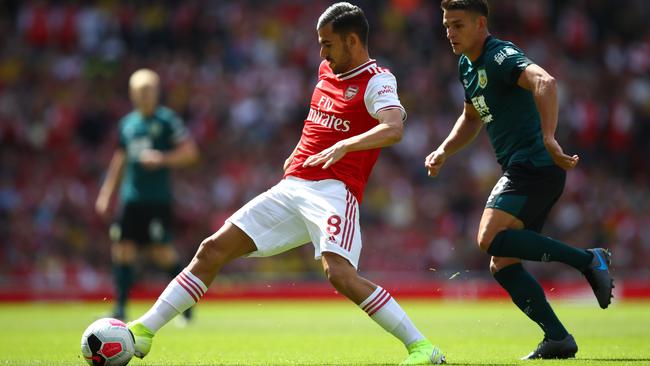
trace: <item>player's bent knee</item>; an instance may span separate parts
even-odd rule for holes
[[[497,243],[496,246],[506,235],[506,229],[502,229],[495,232],[483,231],[478,235],[477,239],[477,243],[480,249],[485,252],[488,252],[491,247]]]
[[[203,240],[200,245],[195,256],[195,260],[201,263],[211,266],[220,266],[227,263],[230,254],[221,241],[218,237],[211,236]]]
[[[493,275],[499,271],[499,268],[496,263],[493,262],[495,261],[491,261],[490,266],[490,271]]]
[[[490,233],[484,232],[480,232],[477,238],[477,243],[479,247],[479,249],[485,252],[487,252],[491,245],[494,239],[495,235]]]
[[[511,265],[522,262],[519,259],[513,258],[496,257],[492,257],[491,259],[490,268],[490,272],[493,274]]]

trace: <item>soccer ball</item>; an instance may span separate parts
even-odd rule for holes
[[[84,358],[89,365],[98,366],[123,366],[128,364],[134,354],[134,338],[131,332],[123,322],[119,320],[111,318],[102,318],[90,324],[83,334],[81,340],[81,351]]]

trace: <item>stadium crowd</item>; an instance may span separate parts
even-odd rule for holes
[[[175,242],[188,260],[199,242],[236,209],[282,177],[282,164],[298,141],[320,60],[315,29],[316,19],[330,1],[218,1],[182,0],[128,2],[112,0],[70,1],[6,0],[0,11],[0,273],[0,286],[15,282],[51,288],[71,282],[90,285],[110,272],[108,224],[94,213],[94,203],[103,175],[117,143],[117,121],[131,109],[127,91],[127,78],[136,68],[149,67],[161,73],[165,104],[179,112],[202,150],[201,164],[175,173]],[[647,0],[611,1],[501,0],[492,2],[491,31],[500,38],[514,41],[560,81],[560,142],[568,152],[581,155],[580,165],[569,174],[565,191],[544,232],[580,247],[607,246],[614,250],[616,276],[650,279],[650,143],[650,6]],[[409,114],[402,143],[382,153],[366,192],[361,215],[365,245],[360,264],[362,271],[407,278],[433,276],[431,269],[488,276],[488,258],[475,244],[476,228],[487,196],[500,173],[483,132],[472,148],[449,160],[440,177],[429,179],[423,166],[424,158],[447,134],[461,110],[464,96],[457,75],[457,62],[444,35],[438,2],[425,0],[363,1],[354,1],[365,10],[371,25],[370,53],[395,73],[399,84],[399,95]],[[309,278],[320,274],[309,245],[289,254],[269,259],[240,261],[227,269],[232,276]],[[558,265],[534,269],[544,279],[576,276]]]

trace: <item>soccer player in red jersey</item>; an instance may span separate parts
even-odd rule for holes
[[[204,240],[190,264],[170,283],[150,310],[129,325],[136,339],[136,356],[143,357],[149,352],[154,333],[174,317],[194,305],[202,296],[225,264],[242,256],[260,257],[278,254],[310,242],[315,246],[315,259],[320,259],[328,279],[335,288],[365,311],[374,321],[404,343],[410,355],[402,364],[439,364],[445,361],[443,354],[420,333],[402,309],[386,290],[357,274],[357,266],[362,246],[358,212],[367,180],[381,148],[395,144],[401,139],[406,112],[399,101],[395,77],[386,69],[379,67],[369,56],[367,45],[368,23],[361,8],[342,2],[331,6],[318,18],[317,29],[322,61],[300,141],[284,165],[284,178],[272,188],[253,199],[230,217],[218,231]]]

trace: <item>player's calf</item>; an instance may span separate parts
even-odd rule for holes
[[[328,280],[337,291],[347,297],[354,301],[354,299],[358,297],[355,290],[359,285],[360,279],[354,269],[350,270],[339,266],[331,266],[325,269],[325,274]],[[368,286],[362,286],[367,288],[365,292],[372,293],[372,288]],[[361,301],[355,301],[357,303]]]

